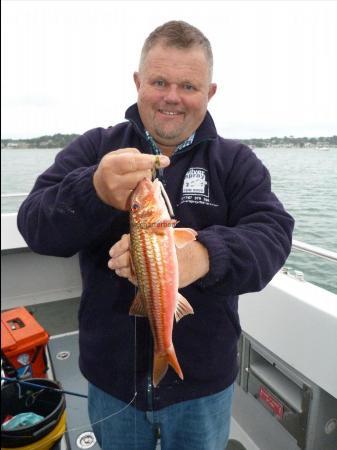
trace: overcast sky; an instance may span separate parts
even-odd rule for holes
[[[188,21],[202,30],[212,42],[215,62],[214,80],[218,85],[218,92],[209,104],[209,109],[214,118],[219,133],[225,137],[242,139],[255,137],[290,136],[330,136],[337,133],[337,2],[313,1],[84,1],[30,1],[3,0],[2,5],[2,57],[2,138],[26,138],[58,133],[81,133],[98,126],[106,127],[124,120],[125,109],[137,100],[132,75],[138,64],[139,54],[144,40],[155,27],[169,20],[178,19]]]

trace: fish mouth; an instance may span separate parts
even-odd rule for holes
[[[136,200],[141,201],[146,196],[155,192],[155,190],[152,181],[147,178],[144,177],[141,181],[139,181],[137,185],[133,191],[132,190],[131,200],[132,202]]]
[[[133,192],[135,193],[139,193],[139,192],[144,190],[145,189],[151,191],[152,191],[152,182],[148,178],[144,177],[137,185]]]

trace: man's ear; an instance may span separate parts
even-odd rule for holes
[[[208,96],[208,101],[212,100],[211,99],[215,94],[217,90],[217,84],[215,83],[211,83],[209,87]]]
[[[139,91],[140,85],[140,79],[139,72],[134,72],[133,76],[134,82],[136,86],[137,91]]]

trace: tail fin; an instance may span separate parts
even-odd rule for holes
[[[183,374],[178,361],[176,355],[173,345],[168,349],[166,353],[155,352],[154,356],[153,377],[153,384],[155,388],[164,377],[168,369],[168,365],[170,364],[181,379],[183,379]]]

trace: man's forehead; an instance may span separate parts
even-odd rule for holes
[[[204,67],[208,69],[206,57],[203,51],[200,47],[195,47],[187,49],[183,49],[172,47],[165,47],[157,45],[150,50],[143,62],[143,67],[146,71],[150,70],[151,72],[163,70],[168,71],[179,71],[179,70],[193,73],[197,69],[200,71]],[[172,65],[172,59],[174,59],[174,65]]]
[[[165,58],[165,55],[170,54],[184,55],[193,54],[199,54],[203,56],[206,61],[206,54],[203,48],[198,45],[194,45],[190,47],[180,47],[169,45],[167,45],[163,42],[157,42],[154,46],[150,48],[146,56],[146,58],[150,56],[159,56],[161,53]]]

